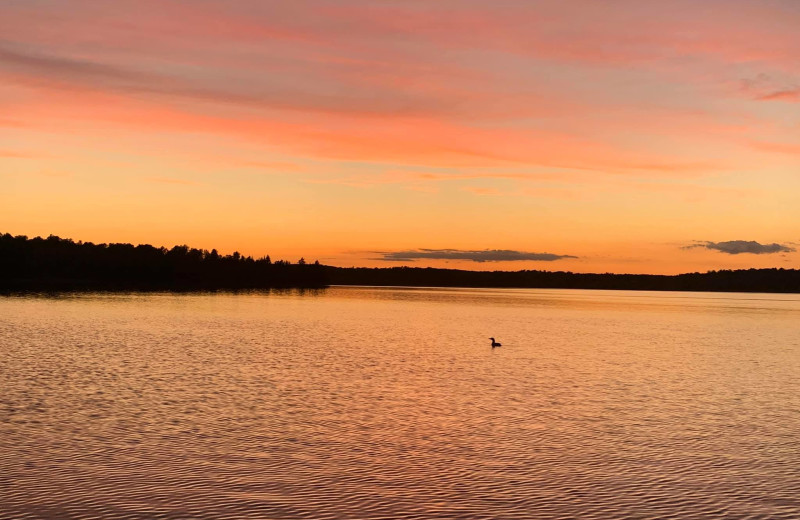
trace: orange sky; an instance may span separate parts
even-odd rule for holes
[[[29,0],[0,5],[0,233],[69,237],[88,241],[178,244],[296,260],[301,256],[334,265],[427,265],[475,269],[538,269],[600,272],[671,273],[745,267],[800,267],[800,3],[795,0],[619,0],[601,3],[594,0],[280,1]]]

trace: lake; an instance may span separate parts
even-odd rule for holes
[[[0,297],[0,517],[7,519],[531,519],[800,519],[800,295],[590,291],[333,287],[322,291],[179,294],[83,294]],[[491,349],[492,335],[504,346]]]

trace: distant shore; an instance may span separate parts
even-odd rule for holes
[[[326,278],[330,284],[339,285],[446,287],[485,288],[531,288],[674,291],[800,293],[800,269],[767,269],[725,270],[675,275],[594,274],[529,270],[515,271],[470,271],[450,269],[402,267],[384,268],[342,268],[325,266]]]
[[[53,236],[31,238],[0,233],[0,291],[189,291],[297,288],[320,288],[333,285],[448,287],[588,289],[666,291],[800,293],[800,269],[766,269],[724,270],[674,275],[596,274],[532,270],[510,271],[474,271],[451,269],[407,267],[372,268],[326,266],[318,263],[274,261],[268,256],[255,259],[241,254],[221,255],[217,252],[178,246],[169,249],[143,245],[78,242]]]

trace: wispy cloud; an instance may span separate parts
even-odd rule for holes
[[[353,116],[401,116],[406,117],[440,115],[453,112],[455,102],[446,95],[385,87],[378,89],[368,83],[349,84],[347,88],[324,90],[317,85],[325,82],[314,75],[320,73],[315,69],[297,73],[302,86],[286,84],[273,78],[266,80],[246,70],[226,73],[232,75],[231,80],[221,85],[215,78],[197,72],[187,73],[192,67],[176,67],[177,72],[165,73],[160,69],[107,62],[100,58],[77,58],[64,53],[0,41],[0,70],[9,73],[9,80],[22,79],[28,82],[34,77],[38,85],[60,88],[68,87],[148,97],[162,97],[227,105],[237,105],[253,108],[324,114],[338,113]]]
[[[701,176],[728,167],[707,149],[700,158],[688,145],[681,153],[666,153],[658,147],[638,146],[614,138],[609,125],[661,133],[665,124],[652,114],[681,112],[676,107],[649,106],[644,122],[639,110],[618,99],[617,84],[597,86],[590,97],[567,76],[544,82],[515,65],[533,50],[546,51],[541,59],[572,62],[577,56],[620,53],[625,55],[633,47],[627,38],[605,49],[610,40],[601,35],[558,37],[559,31],[530,31],[541,16],[572,33],[574,12],[553,3],[546,14],[511,3],[492,9],[452,2],[451,7],[375,6],[361,2],[345,2],[322,8],[328,16],[312,22],[299,15],[314,9],[282,7],[272,3],[242,13],[234,3],[221,4],[203,15],[209,4],[187,8],[182,3],[165,1],[157,4],[181,24],[117,6],[105,13],[114,20],[93,19],[100,50],[88,53],[82,46],[45,44],[21,33],[8,21],[10,35],[0,42],[0,68],[9,81],[64,92],[70,88],[118,97],[139,104],[152,103],[144,113],[124,120],[128,126],[147,117],[162,129],[190,116],[198,122],[185,130],[213,132],[264,142],[282,152],[321,159],[378,161],[421,166],[535,166],[665,177]],[[67,25],[73,38],[85,32],[84,19],[70,12]],[[500,41],[504,59],[497,65],[483,54]],[[107,27],[128,26],[135,45]],[[666,132],[682,137],[694,126],[686,122]],[[45,26],[31,14],[17,13],[30,26]],[[645,40],[652,55],[660,55],[662,43]],[[138,23],[114,23],[119,12],[133,17]],[[246,40],[248,53],[227,52]],[[165,114],[162,106],[172,106],[188,114]],[[452,60],[441,49],[463,49]],[[171,36],[177,33],[188,39],[179,45]],[[609,23],[623,23],[613,9]],[[116,99],[112,110],[121,110],[124,103]],[[610,60],[628,63],[624,55]],[[108,117],[108,109],[92,117]]]
[[[703,241],[683,247],[685,249],[704,248],[714,250],[733,255],[746,253],[753,254],[770,254],[786,252],[793,252],[797,250],[789,245],[776,243],[768,244],[762,244],[755,241],[734,240],[730,241],[717,242],[707,241]]]
[[[743,79],[741,83],[742,90],[745,94],[757,101],[769,101],[800,102],[800,86],[794,82],[785,80],[781,81],[777,80],[766,74],[760,74],[753,78]]]
[[[795,88],[793,89],[781,90],[769,93],[761,96],[756,99],[764,101],[777,101],[800,102],[800,88]]]
[[[525,261],[553,261],[570,258],[577,258],[576,256],[547,253],[536,253],[512,250],[469,250],[447,249],[419,249],[413,250],[386,252],[378,252],[381,256],[378,260],[391,261],[414,261],[424,259],[447,260],[463,260],[481,263],[486,262]]]

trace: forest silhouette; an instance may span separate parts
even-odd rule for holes
[[[167,248],[123,243],[97,244],[50,236],[46,238],[0,234],[0,291],[115,290],[198,290],[296,288],[318,288],[333,285],[527,288],[598,289],[621,290],[751,292],[800,293],[800,269],[768,269],[724,270],[673,275],[595,274],[530,270],[512,271],[472,271],[452,269],[406,267],[368,268],[323,266],[319,263],[272,261],[268,255],[257,259],[237,253],[222,256],[215,250],[194,249],[184,245]]]
[[[257,259],[235,252],[230,255],[220,255],[215,249],[211,251],[180,246],[169,249],[147,245],[134,245],[126,243],[96,244],[89,242],[76,242],[50,235],[47,239],[3,234],[0,238],[0,290],[78,290],[85,289],[118,290],[197,290],[275,288],[317,288],[327,285],[323,268],[318,263],[308,264],[302,259],[295,264],[280,260],[274,262],[267,256]]]
[[[451,269],[399,267],[385,268],[340,268],[325,266],[330,283],[338,285],[472,287],[582,289],[672,291],[751,292],[800,293],[800,270],[776,268],[768,269],[724,270],[674,275],[602,274],[529,270],[513,271],[471,271]]]

